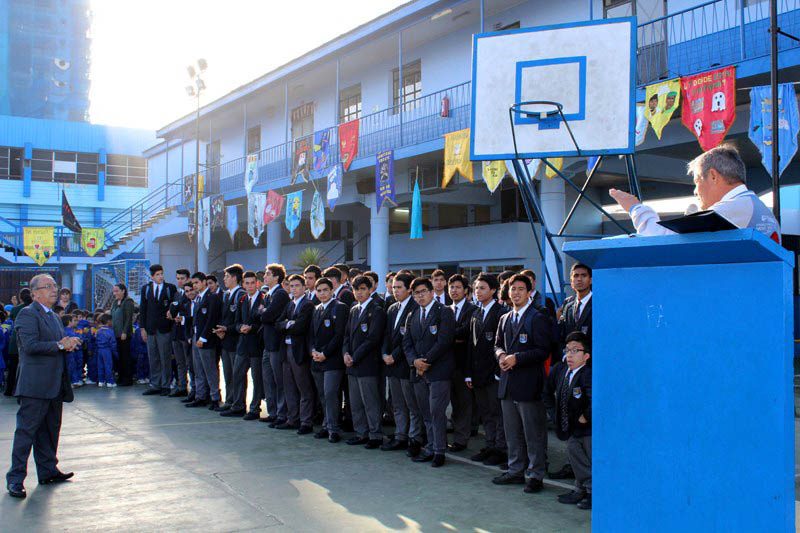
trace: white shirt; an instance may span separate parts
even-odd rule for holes
[[[434,300],[437,301],[443,305],[446,305],[445,293],[439,294],[441,295],[434,293]]]
[[[589,300],[590,300],[592,296],[591,290],[588,294],[581,299],[579,299],[579,311],[578,316],[582,316],[584,310]],[[578,299],[578,297],[576,294],[576,299]]]
[[[162,284],[155,284],[155,282],[153,282],[153,295],[156,300],[160,297],[160,293],[163,286],[163,282]]]
[[[530,301],[524,306],[519,310],[520,311],[512,310],[512,323],[517,320],[521,320],[525,313],[527,309],[531,304]]]
[[[266,293],[267,296],[272,296],[277,289],[280,285],[281,284],[277,284],[270,288],[268,289]]]
[[[204,296],[208,290],[208,288],[207,288],[197,295],[196,302],[199,306],[199,304]],[[208,340],[203,337],[198,337],[198,340],[204,343],[204,345],[207,341]],[[193,326],[195,330],[195,333],[197,333],[197,327],[195,322]]]
[[[334,291],[334,296],[332,297],[337,298],[338,296],[338,295],[344,287],[344,285],[339,285]]]
[[[420,310],[420,316],[426,319],[430,316],[430,313],[434,304],[435,300],[432,300],[428,305]],[[423,316],[423,312],[424,310],[424,314]]]
[[[571,385],[572,380],[579,370],[585,366],[585,362],[584,364],[577,368],[568,372],[568,386]]]
[[[488,313],[488,312],[495,303],[495,301],[494,300],[490,300],[488,304],[485,306],[481,305],[482,315],[482,320],[485,320]]]
[[[467,299],[462,299],[460,302],[452,304],[452,308],[454,312],[455,316],[455,320],[458,321],[460,314],[466,300]]]
[[[252,296],[249,296],[249,303],[250,309],[251,311],[253,307],[255,302],[258,297],[259,293],[257,290]]]
[[[359,320],[361,316],[361,315],[372,299],[371,295],[364,303],[360,304],[357,305],[359,313],[358,316]]]
[[[319,305],[317,307],[319,310],[320,306],[323,312],[327,309],[327,307],[333,300],[333,298],[331,298],[331,299],[324,303],[317,304]]]
[[[393,328],[396,329],[406,306],[411,299],[411,296],[408,296],[406,299],[401,302],[400,301],[400,306],[394,323]]]

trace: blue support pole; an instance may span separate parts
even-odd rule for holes
[[[744,0],[739,0],[739,29],[740,51],[740,59],[744,60],[746,55],[745,52],[745,21]]]
[[[98,152],[98,161],[100,170],[98,172],[98,186],[97,195],[98,201],[104,201],[105,197],[106,168],[107,160],[107,154],[105,149],[100,149]]]
[[[400,124],[399,133],[399,146],[403,146],[403,110],[404,104],[403,70],[402,29],[398,34],[398,59],[399,63],[398,72],[398,86],[399,94],[397,95],[399,98],[399,120]]]
[[[588,4],[589,20],[594,20],[593,11],[593,0],[588,0]]]
[[[31,196],[31,191],[32,177],[31,170],[32,148],[32,143],[25,143],[24,147],[23,164],[23,197],[28,198]]]
[[[485,13],[485,5],[484,0],[480,0],[480,31],[482,34],[485,30],[485,19],[484,21]]]

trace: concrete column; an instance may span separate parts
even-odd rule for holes
[[[385,288],[384,277],[388,271],[389,259],[389,209],[386,205],[378,212],[377,206],[375,200],[375,194],[370,194],[368,202],[370,202],[370,246],[369,255],[370,269],[376,272],[379,276],[379,286],[377,290],[381,293],[385,292]]]
[[[543,179],[541,182],[541,198],[543,215],[548,228],[552,232],[557,232],[560,228],[566,216],[565,209],[566,196],[565,195],[565,183],[561,178],[556,177],[552,179]],[[558,292],[557,281],[556,264],[554,255],[551,249],[547,246],[545,255],[546,259],[546,267],[552,278],[554,287]],[[546,286],[546,280],[540,276],[537,285],[542,293],[549,294],[552,292],[549,286]],[[559,250],[564,239],[554,239]],[[559,251],[562,261],[565,256]]]
[[[279,218],[269,223],[266,228],[267,234],[267,243],[266,264],[277,263],[281,263],[282,229],[283,219]]]
[[[196,239],[196,244],[198,248],[198,270],[209,275],[208,268],[209,270],[208,251],[203,244],[201,239]]]
[[[87,267],[85,264],[76,264],[72,273],[72,288],[73,298],[80,308],[87,308],[91,306],[86,304],[85,295],[87,291],[84,290],[84,277]]]

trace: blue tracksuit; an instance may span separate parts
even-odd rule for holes
[[[113,363],[118,357],[116,340],[113,329],[107,326],[102,326],[97,330],[95,339],[98,380],[99,383],[115,383],[113,369]]]
[[[83,348],[81,347],[67,355],[68,371],[70,378],[71,384],[77,384],[81,382],[83,375]],[[80,332],[70,327],[65,327],[65,336],[78,338],[82,338]]]
[[[135,323],[133,336],[131,344],[131,355],[136,359],[136,380],[149,379],[149,362],[146,343],[143,341],[138,323]]]
[[[94,345],[94,340],[90,323],[88,320],[83,319],[78,322],[78,330],[80,330],[83,341],[82,348],[84,352],[84,362],[86,366],[86,376],[89,381],[97,382],[97,367],[95,350]]]

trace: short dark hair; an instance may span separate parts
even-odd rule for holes
[[[363,273],[361,269],[355,268],[350,268],[348,273],[348,277],[354,278],[362,274]]]
[[[330,279],[335,279],[339,283],[341,283],[342,276],[343,274],[341,270],[335,266],[324,269],[323,276]]]
[[[59,295],[67,294],[71,295],[72,294],[70,289],[65,287],[59,290]]]
[[[256,278],[257,280],[257,274],[254,272],[250,270],[243,272],[242,278]]]
[[[384,280],[387,281],[388,281],[393,278],[396,274],[395,272],[389,271],[385,276]]]
[[[29,305],[33,301],[32,299],[31,292],[30,288],[24,287],[26,288],[22,288],[19,292],[19,298],[21,302],[27,304],[25,305]]]
[[[513,275],[509,280],[509,289],[515,282],[520,282],[524,283],[528,292],[532,291],[532,282],[530,278],[523,274],[519,273]]]
[[[412,283],[415,279],[413,275],[405,273],[399,273],[394,276],[394,281],[398,281],[402,283],[406,289],[410,289]]]
[[[425,286],[429,291],[433,291],[433,286],[431,280],[426,277],[416,277],[411,283],[411,290],[414,291],[417,287],[421,286]]]
[[[359,275],[354,278],[352,285],[353,289],[357,289],[365,284],[369,289],[372,289],[372,280],[368,276],[364,275]]]
[[[333,267],[337,269],[343,274],[344,278],[350,277],[349,276],[350,269],[349,266],[343,263],[337,263],[339,264],[334,264]]]
[[[462,288],[466,289],[469,285],[468,279],[463,275],[458,273],[451,276],[448,281],[448,285],[455,283],[462,283]]]
[[[238,283],[242,283],[244,269],[241,264],[236,263],[231,265],[224,269],[224,272],[231,276],[235,277]]]
[[[368,277],[372,280],[372,287],[375,288],[378,286],[379,282],[379,275],[375,272],[370,270],[365,272],[362,274]]]
[[[445,277],[445,274],[443,270],[439,269],[435,269],[431,274],[430,278],[431,280],[437,277]]]
[[[53,308],[53,310],[55,313],[62,312],[65,310],[64,307],[63,307],[59,305],[55,305]]]
[[[176,276],[179,275],[183,275],[190,279],[191,275],[191,272],[187,269],[183,268],[179,268],[181,269],[176,270]]]
[[[591,353],[591,343],[590,339],[587,335],[580,331],[574,331],[566,336],[565,344],[571,342],[577,342],[581,344],[585,353]]]
[[[525,269],[521,271],[520,270],[520,274],[527,276],[534,281],[536,281],[536,274],[530,269]]]
[[[211,275],[206,276],[206,280],[209,281],[214,281],[212,282],[219,284],[218,279],[215,275],[211,274]]]
[[[274,276],[278,278],[278,283],[282,283],[286,276],[286,272],[285,267],[281,264],[274,263],[266,265],[265,270],[269,270],[272,274]]]
[[[587,271],[589,277],[592,277],[592,270],[589,266],[579,262],[575,262],[577,263],[573,264],[570,270],[571,273],[575,271],[577,269],[583,269]]]
[[[265,273],[263,270],[258,270],[260,271],[255,272],[255,275],[256,279],[263,282]]]
[[[398,271],[397,274],[408,274],[414,276],[414,272],[412,270],[408,269],[402,269]]]
[[[164,270],[162,265],[158,264],[154,264],[149,267],[149,271],[151,276],[155,275],[157,272],[162,271]]]
[[[505,270],[499,274],[498,277],[498,282],[501,284],[512,277],[515,273],[514,271],[510,270]]]
[[[315,279],[322,277],[322,272],[321,268],[317,265],[315,264],[311,264],[306,267],[303,272],[304,274],[308,273],[312,273],[315,275]]]
[[[493,275],[486,272],[481,272],[476,276],[475,281],[476,282],[480,281],[484,282],[488,285],[490,289],[497,290],[499,287],[499,283],[496,276]]]
[[[206,281],[207,278],[204,272],[199,271],[194,273],[191,277],[192,279],[196,279],[200,281]]]
[[[333,285],[329,278],[323,277],[320,278],[315,281],[315,288],[317,288],[321,286],[322,285],[327,285],[332,291],[333,289]]]
[[[305,280],[303,276],[299,274],[293,274],[288,277],[287,281],[291,283],[293,281],[299,281],[303,284],[305,284]]]
[[[65,327],[67,327],[73,318],[73,314],[65,314],[61,317],[62,325]]]
[[[107,325],[112,322],[112,318],[111,314],[107,313],[104,313],[100,315],[99,319],[99,323],[102,325]]]

